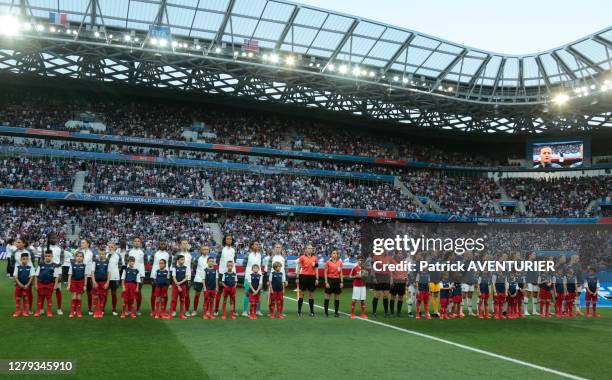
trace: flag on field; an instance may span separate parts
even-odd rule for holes
[[[258,52],[259,50],[259,44],[258,40],[248,39],[244,39],[243,48],[245,51]]]
[[[49,12],[49,22],[53,24],[66,25],[67,23],[67,15],[63,13],[61,13]]]

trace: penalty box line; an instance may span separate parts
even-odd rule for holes
[[[538,365],[491,352],[451,341],[437,337],[412,330],[410,330],[389,324],[369,319],[365,319],[357,317],[356,319],[369,323],[389,328],[394,330],[428,339],[459,348],[484,355],[524,366],[560,376],[564,378],[576,380],[588,380],[582,377]],[[284,298],[297,302],[296,298],[285,296]],[[317,304],[314,306],[320,309],[324,309],[324,307]],[[345,316],[351,316],[347,313],[341,312],[339,313]]]

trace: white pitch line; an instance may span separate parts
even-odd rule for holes
[[[527,362],[491,352],[472,347],[433,336],[415,331],[402,328],[381,322],[369,319],[365,319],[357,317],[356,319],[366,322],[385,327],[398,331],[410,334],[442,343],[467,350],[513,363],[518,364],[545,372],[554,374],[568,379],[579,380],[587,380],[586,378],[567,373]],[[297,302],[297,299],[286,296],[284,298]],[[321,306],[316,304],[314,306],[320,309],[325,309]],[[349,314],[342,312],[339,313],[346,316],[350,316]]]

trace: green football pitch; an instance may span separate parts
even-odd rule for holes
[[[297,317],[294,290],[287,290],[285,308],[288,317],[283,320],[270,320],[267,316],[254,321],[248,319],[203,321],[199,316],[185,320],[154,320],[149,315],[149,287],[145,286],[143,301],[143,316],[133,320],[114,317],[108,313],[102,320],[85,316],[81,319],[70,319],[66,316],[14,318],[13,282],[3,277],[0,281],[1,292],[0,311],[3,332],[0,359],[75,360],[76,372],[72,375],[60,375],[70,378],[125,378],[129,379],[152,378],[216,379],[253,378],[278,379],[311,379],[315,378],[348,379],[365,378],[404,379],[410,376],[420,378],[454,378],[539,379],[572,378],[609,379],[612,368],[609,358],[612,341],[612,312],[601,309],[601,318],[595,320],[582,317],[561,320],[530,317],[518,320],[480,320],[472,318],[444,321],[406,318],[379,318],[375,321],[351,320],[347,317],[326,318],[318,307],[315,319],[308,316]],[[348,288],[344,293],[340,309],[345,312],[350,311],[350,292]],[[323,291],[318,289],[316,303],[323,305]],[[41,375],[13,375],[20,378],[41,378]],[[64,307],[65,312],[70,302],[65,292]],[[238,296],[238,309],[242,307],[242,298]]]

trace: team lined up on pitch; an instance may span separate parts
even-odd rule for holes
[[[351,318],[356,318],[355,308],[359,301],[361,308],[360,318],[367,318],[365,303],[368,277],[373,280],[374,295],[371,312],[376,316],[379,299],[382,298],[385,317],[400,316],[406,295],[409,316],[413,314],[411,306],[416,305],[415,319],[421,319],[421,305],[426,319],[431,319],[429,303],[433,299],[433,311],[442,319],[464,317],[464,305],[473,317],[472,301],[475,289],[478,294],[478,318],[491,318],[488,299],[492,297],[494,319],[515,318],[527,315],[528,297],[533,301],[533,314],[551,318],[550,309],[553,297],[556,317],[580,315],[580,295],[584,286],[586,302],[586,316],[596,317],[597,294],[599,285],[594,269],[590,267],[585,282],[579,282],[577,273],[571,266],[552,275],[544,273],[482,272],[477,275],[443,272],[429,273],[426,267],[417,273],[404,271],[376,271],[370,277],[360,257],[350,273],[352,284]],[[197,315],[200,299],[203,298],[203,319],[227,318],[229,303],[229,317],[236,320],[236,291],[238,284],[236,257],[232,235],[224,237],[224,246],[216,262],[207,245],[200,246],[200,256],[193,263],[188,241],[180,242],[180,251],[173,256],[166,251],[166,243],[162,241],[155,255],[151,274],[151,317],[170,319],[177,314],[182,319]],[[142,300],[141,291],[145,276],[144,255],[140,238],[134,238],[132,248],[122,256],[113,242],[99,248],[95,257],[87,240],[83,240],[68,269],[67,278],[68,290],[71,294],[70,317],[82,317],[82,294],[87,293],[89,314],[96,318],[103,318],[109,292],[112,298],[112,313],[117,316],[117,291],[121,285],[123,304],[120,318],[140,316]],[[33,288],[37,290],[37,305],[34,317],[40,317],[46,301],[46,316],[52,317],[52,293],[56,293],[59,315],[61,311],[60,265],[62,253],[52,237],[43,257],[35,268],[30,252],[21,239],[16,239],[14,256],[18,262],[14,269],[16,310],[13,317],[30,316],[33,304]],[[244,299],[242,315],[254,319],[261,315],[262,294],[267,287],[269,314],[271,318],[283,318],[284,294],[287,285],[286,264],[280,243],[275,245],[271,256],[263,257],[259,241],[253,241],[244,264]],[[297,261],[298,315],[302,315],[304,296],[308,296],[310,315],[314,316],[314,293],[319,283],[318,259],[309,243]],[[343,264],[334,248],[323,268],[325,291],[324,311],[328,316],[330,300],[334,296],[334,316],[339,317],[340,296],[344,285]],[[373,259],[396,264],[402,261],[402,257],[382,255]],[[189,312],[191,287],[194,291],[193,312]],[[167,309],[169,289],[171,294],[170,310]]]

